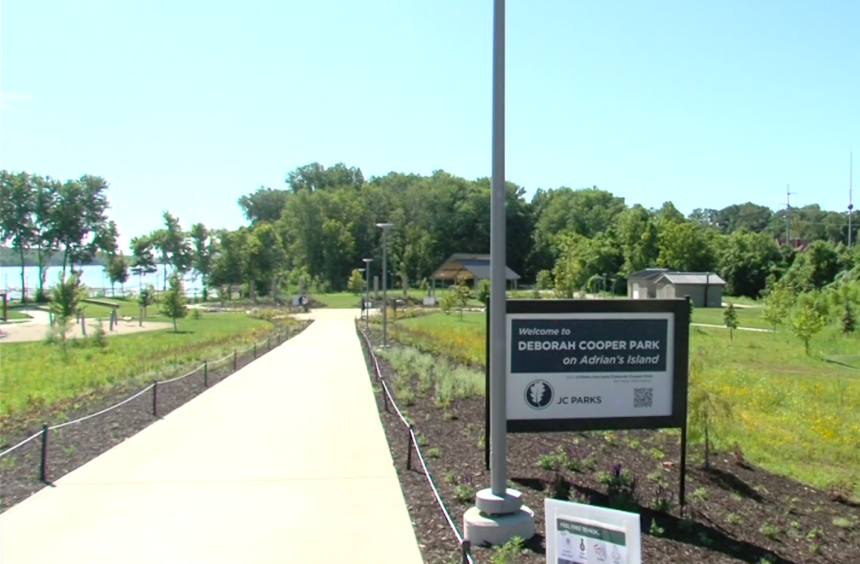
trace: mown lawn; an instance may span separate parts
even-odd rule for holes
[[[27,319],[30,317],[24,312],[11,309],[7,309],[7,318],[10,320],[14,320]],[[2,316],[0,316],[0,321],[2,321]]]
[[[812,357],[805,356],[802,343],[784,330],[774,333],[735,331],[734,346],[730,346],[728,330],[694,327],[691,331],[691,358],[701,354],[705,371],[703,380],[733,405],[734,418],[718,425],[715,436],[718,447],[727,448],[737,441],[750,461],[772,471],[821,488],[838,481],[852,483],[860,496],[860,409],[860,370],[826,361],[836,359],[860,367],[860,335],[846,337],[830,326],[812,340]],[[403,342],[462,361],[483,364],[485,355],[485,316],[478,313],[444,315],[440,313],[398,321],[391,326],[392,336]]]
[[[98,299],[100,301],[117,304],[119,307],[119,313],[120,317],[129,317],[138,318],[140,314],[140,306],[136,300],[129,300],[113,298]],[[83,303],[82,307],[87,318],[98,318],[109,319],[112,307],[95,303]],[[158,304],[154,304],[147,307],[146,318],[152,318],[159,317]]]
[[[0,378],[0,417],[17,414],[64,399],[71,398],[118,383],[147,383],[156,377],[162,377],[203,362],[224,357],[237,348],[245,348],[260,340],[274,328],[273,323],[241,314],[204,314],[200,319],[187,318],[178,321],[179,334],[170,329],[107,338],[105,348],[96,347],[91,338],[70,340],[65,356],[61,346],[42,342],[2,343],[2,374]]]
[[[743,308],[737,307],[735,310],[739,327],[746,327],[771,329],[761,316],[762,312],[762,308]],[[695,308],[693,312],[693,322],[698,323],[724,326],[724,320],[723,316],[726,308]]]

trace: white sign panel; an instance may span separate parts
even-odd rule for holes
[[[670,313],[605,313],[507,314],[507,344],[510,355],[507,370],[507,419],[512,420],[547,420],[672,416],[673,410],[674,346],[674,315]]]
[[[550,499],[545,499],[547,564],[641,564],[641,541],[639,515],[610,509]]]

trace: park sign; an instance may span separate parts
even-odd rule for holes
[[[685,504],[686,431],[688,380],[690,307],[687,299],[611,299],[607,300],[506,300],[506,431],[515,433],[678,428],[681,432],[681,448],[679,502]],[[485,434],[491,437],[489,392],[486,403]],[[489,391],[489,342],[487,338],[486,386]],[[490,468],[490,447],[485,441],[485,465]]]
[[[546,541],[547,562],[553,564],[641,564],[641,548],[640,515],[633,513],[625,512],[594,506],[561,501],[553,499],[545,499]]]
[[[686,419],[689,307],[685,299],[667,300],[508,300],[506,318],[507,362],[506,408],[508,432],[541,432],[684,427]]]

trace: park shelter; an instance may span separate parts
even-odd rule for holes
[[[724,289],[727,283],[718,274],[707,272],[664,272],[655,281],[657,299],[666,299],[690,297],[695,307],[721,307]]]
[[[490,254],[454,253],[430,276],[434,289],[436,280],[455,282],[462,280],[472,280],[474,284],[483,279],[491,279]],[[512,283],[514,288],[521,277],[506,265],[506,280]]]
[[[658,268],[648,268],[630,274],[627,278],[628,289],[627,296],[632,299],[652,299],[656,298],[656,281],[660,276],[668,271],[668,269]]]

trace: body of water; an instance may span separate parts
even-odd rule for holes
[[[90,289],[93,295],[98,294],[111,297],[111,284],[104,267],[96,265],[83,266],[82,283]],[[0,266],[0,288],[13,300],[20,299],[21,293],[21,267]],[[131,274],[125,285],[125,290],[137,294],[140,287],[145,287],[151,284],[161,291],[164,283],[164,267],[159,267],[158,272],[139,276]],[[34,297],[39,286],[38,267],[28,265],[24,270],[25,282],[28,297]],[[193,295],[202,291],[202,284],[200,278],[193,282],[191,274],[184,276],[184,284],[186,291]],[[63,267],[48,267],[45,283],[46,290],[56,284]],[[116,283],[115,288],[117,296],[121,295],[121,286]],[[168,267],[168,275],[171,273]]]

